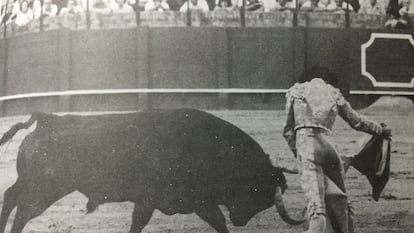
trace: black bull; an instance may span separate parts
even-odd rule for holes
[[[18,130],[29,127],[37,121],[36,129],[25,137],[19,149],[17,160],[18,179],[5,193],[0,222],[0,233],[4,233],[7,220],[12,210],[17,206],[17,210],[11,233],[20,233],[29,220],[39,215],[57,200],[74,191],[79,191],[88,198],[87,211],[91,212],[99,205],[106,202],[119,202],[130,201],[135,203],[130,232],[135,233],[141,232],[151,218],[154,208],[167,215],[195,213],[217,231],[222,233],[229,232],[225,224],[225,219],[218,205],[224,205],[228,209],[232,223],[237,226],[244,226],[256,213],[275,205],[282,219],[291,224],[299,224],[303,222],[291,219],[284,208],[281,193],[286,187],[286,181],[281,169],[272,166],[269,157],[255,140],[235,126],[206,112],[188,109],[156,110],[127,114],[91,116],[60,116],[35,112],[27,122],[15,124],[0,140],[1,145],[11,139]]]

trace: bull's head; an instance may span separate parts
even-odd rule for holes
[[[264,176],[257,177],[258,182],[255,182],[249,185],[243,184],[244,186],[237,190],[241,193],[237,193],[235,198],[229,202],[227,206],[229,210],[232,223],[236,226],[245,226],[250,219],[256,214],[263,210],[275,205],[282,219],[286,222],[292,225],[297,225],[301,224],[306,220],[297,220],[290,217],[287,212],[283,202],[282,194],[287,187],[285,176],[280,168],[276,167],[271,167],[271,173],[263,174]],[[253,185],[256,183],[260,185]]]

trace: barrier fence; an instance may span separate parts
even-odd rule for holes
[[[348,80],[351,85],[351,102],[362,107],[382,94],[413,96],[414,58],[412,30],[383,30],[384,16],[350,15],[348,27],[345,13],[323,13],[324,17],[318,18],[315,12],[299,12],[295,21],[294,11],[268,13],[245,12],[244,21],[245,27],[241,27],[239,12],[192,12],[191,17],[181,12],[154,13],[142,12],[138,21],[135,14],[119,15],[90,15],[88,20],[80,17],[65,21],[63,17],[45,18],[41,21],[33,21],[23,29],[10,25],[3,29],[3,37],[0,41],[0,56],[2,80],[0,84],[0,105],[3,115],[27,114],[34,110],[57,111],[133,110],[142,108],[175,107],[180,106],[215,109],[220,108],[274,109],[283,108],[285,92],[294,82],[299,73],[313,65],[325,65]],[[187,25],[191,18],[191,28]]]

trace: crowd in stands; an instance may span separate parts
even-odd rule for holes
[[[33,20],[42,17],[51,17],[56,16],[67,17],[71,17],[88,13],[105,14],[116,14],[131,13],[139,11],[155,11],[159,12],[170,11],[176,11],[187,12],[188,10],[195,11],[231,11],[240,9],[244,6],[246,11],[260,11],[265,12],[289,10],[316,11],[341,12],[346,11],[357,12],[363,14],[388,15],[389,17],[386,26],[393,27],[399,26],[407,24],[407,18],[410,14],[414,14],[414,0],[243,0],[211,0],[88,0],[0,0],[1,12],[1,23],[4,24],[14,23],[19,26],[24,26]]]
[[[133,13],[135,3],[130,4],[131,0],[127,1],[128,0],[93,0],[89,1],[89,7],[86,0],[8,0],[10,1],[4,0],[1,9],[1,23],[5,23],[5,24],[14,22],[17,26],[24,26],[34,19],[38,19],[41,17],[47,17],[60,16],[64,17],[72,15],[81,15],[85,14],[87,10],[93,13],[103,14],[118,13]]]

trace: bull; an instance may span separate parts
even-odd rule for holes
[[[108,202],[122,202],[129,201],[135,203],[130,233],[140,233],[149,221],[155,208],[167,215],[195,213],[219,233],[229,232],[225,224],[225,217],[217,205],[223,205],[228,209],[231,222],[236,226],[244,226],[258,212],[275,206],[283,220],[290,224],[301,224],[303,220],[295,220],[289,216],[283,204],[282,193],[287,188],[286,181],[281,168],[273,166],[269,158],[258,143],[239,128],[209,113],[191,109],[177,109],[173,110],[152,110],[127,114],[112,114],[93,116],[57,115],[41,113],[34,113],[28,121],[16,124],[0,138],[0,145],[6,143],[21,129],[28,128],[37,121],[35,129],[25,137],[20,146],[17,158],[17,181],[5,191],[0,220],[0,233],[4,233],[7,221],[12,210],[17,207],[15,218],[10,233],[20,233],[28,222],[39,215],[60,198],[75,191],[79,191],[88,198],[87,211],[92,212],[101,204]]]

